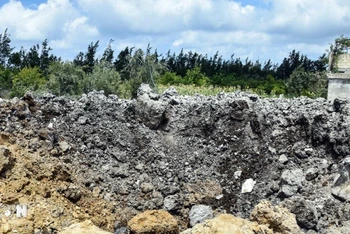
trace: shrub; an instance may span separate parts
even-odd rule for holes
[[[121,83],[121,79],[119,73],[114,69],[112,65],[106,62],[102,62],[96,65],[95,64],[94,70],[89,74],[85,75],[84,79],[80,82],[80,87],[83,92],[89,92],[93,90],[103,90],[105,94],[105,95],[112,94],[119,94],[119,87]]]
[[[1,66],[0,67],[0,96],[8,98],[10,95],[11,90],[12,86],[12,80],[14,75],[12,71]]]
[[[49,74],[48,78],[49,80],[47,86],[49,90],[53,93],[57,95],[77,95],[81,94],[81,90],[79,84],[84,78],[85,73],[80,66],[76,66],[71,62],[58,62],[56,63],[52,63],[49,67]]]
[[[33,67],[35,68],[23,68],[18,74],[14,76],[12,83],[12,91],[11,95],[14,96],[22,96],[28,91],[34,91],[43,90],[45,87],[46,80],[45,79],[37,67]]]
[[[158,79],[158,83],[164,85],[177,85],[181,83],[181,76],[176,75],[176,73],[172,72],[166,72]]]
[[[202,73],[200,68],[199,66],[195,66],[193,69],[187,70],[186,75],[181,81],[182,84],[188,84],[186,85],[193,84],[197,86],[204,86],[209,84],[209,78],[205,76],[206,75]]]

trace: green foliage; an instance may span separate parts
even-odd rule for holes
[[[287,88],[289,93],[292,94],[299,96],[301,95],[302,91],[307,89],[308,83],[308,75],[302,67],[298,67],[298,68],[294,70],[287,80],[286,83]]]
[[[330,48],[327,50],[326,50],[328,53],[328,67],[329,71],[336,72],[336,67],[334,66],[336,63],[338,59],[338,56],[341,54],[347,53],[350,47],[350,38],[349,38],[342,35],[338,38],[336,38],[334,44],[330,43]]]
[[[135,78],[128,80],[124,81],[121,88],[121,96],[129,98],[135,98],[137,95],[137,91],[140,86],[143,82],[141,77],[137,77],[137,75]]]
[[[38,67],[33,67],[35,68],[23,68],[19,73],[15,75],[12,81],[12,96],[22,96],[28,91],[34,91],[43,90],[45,87],[46,80],[45,80]]]
[[[326,72],[318,72],[314,73],[309,73],[308,92],[310,93],[306,96],[313,98],[321,97],[326,98],[327,96],[327,88],[328,82]]]
[[[79,66],[81,66],[84,72],[86,73],[90,73],[92,72],[97,60],[95,58],[97,50],[99,45],[99,41],[98,41],[94,44],[93,45],[92,41],[90,45],[89,45],[86,53],[80,52],[73,61],[74,65]]]
[[[239,88],[241,87],[232,87],[234,86],[226,87],[216,87],[211,85],[205,86],[196,86],[193,84],[189,85],[180,84],[176,85],[170,85],[176,89],[179,95],[187,95],[192,96],[196,94],[202,94],[200,95],[210,96],[219,94],[221,92],[233,92],[241,89]],[[163,84],[159,85],[159,92],[161,93],[165,91],[165,90],[169,88],[169,85],[161,85]]]
[[[119,73],[113,68],[112,64],[111,64],[107,62],[100,62],[99,64],[95,65],[94,69],[91,74],[86,74],[84,78],[80,83],[81,90],[85,93],[94,90],[103,90],[105,95],[114,94],[119,94],[119,87],[121,83],[121,79]]]
[[[33,46],[27,51],[22,48],[17,52],[12,53],[13,48],[10,47],[10,39],[6,29],[4,34],[0,34],[0,95],[11,89],[14,95],[22,94],[24,89],[35,90],[42,86],[42,80],[23,68],[41,68],[40,76],[44,75],[47,82],[47,88],[57,95],[76,95],[93,90],[104,90],[105,94],[117,94],[123,97],[135,97],[140,84],[147,83],[157,92],[156,80],[158,84],[183,85],[190,87],[211,87],[206,92],[220,87],[224,89],[232,87],[247,91],[254,91],[262,95],[270,95],[274,96],[282,94],[291,95],[306,95],[312,97],[325,96],[327,81],[324,73],[327,60],[326,54],[321,55],[318,60],[309,60],[307,56],[293,50],[280,64],[272,64],[271,59],[264,63],[251,61],[247,57],[244,61],[232,55],[230,60],[223,59],[218,52],[213,56],[204,55],[189,51],[185,53],[183,49],[178,55],[169,52],[164,56],[158,55],[157,50],[153,51],[149,44],[145,51],[127,47],[121,52],[113,62],[114,52],[111,45],[114,40],[110,41],[102,56],[97,59],[96,54],[99,45],[99,41],[90,44],[85,53],[80,52],[72,62],[61,62],[59,58],[50,54],[51,49],[45,39],[41,46],[38,44]],[[334,63],[333,57],[342,53],[346,53],[350,47],[350,38],[340,36],[331,46],[329,54],[330,64]],[[33,85],[32,79],[38,81],[37,86]]]
[[[145,54],[141,49],[136,50],[133,55],[130,53],[125,55],[123,64],[124,63],[125,67],[121,71],[123,77],[122,80],[124,80],[126,85],[131,88],[131,93],[132,97],[136,97],[138,87],[143,83],[149,84],[152,89],[157,89],[155,81],[159,79],[160,75],[165,71],[165,67],[163,63],[158,61],[158,55],[156,52],[152,53],[151,50],[152,48],[148,45],[147,49]]]
[[[0,66],[0,96],[3,97],[9,97],[9,93],[12,87],[12,79],[14,75],[12,71],[10,69]]]
[[[314,98],[319,97],[326,97],[327,91],[327,77],[325,72],[317,72],[315,73],[307,72],[306,73],[302,67],[298,67],[290,76],[286,82],[286,86],[290,94],[300,96],[302,95]]]
[[[159,77],[158,82],[159,84],[166,85],[172,85],[176,84],[177,85],[181,83],[181,76],[176,75],[176,73],[167,71],[162,75]]]
[[[10,36],[7,32],[7,30],[6,28],[3,34],[0,34],[0,66],[7,66],[8,59],[10,58],[13,48],[10,47],[10,43],[11,41]]]
[[[202,73],[200,68],[199,66],[195,66],[193,69],[187,70],[185,77],[184,76],[182,80],[181,78],[181,83],[184,84],[193,84],[197,86],[205,86],[209,84],[209,79],[206,75]]]
[[[196,86],[205,86],[210,84],[209,79],[206,75],[202,73],[200,67],[196,65],[193,69],[187,70],[186,75],[183,77],[176,75],[176,73],[172,72],[166,72],[158,79],[158,83],[160,84],[167,85],[180,85],[178,84],[190,85],[192,84]]]
[[[265,94],[270,95],[277,96],[283,94],[285,94],[285,90],[286,88],[284,82],[280,80],[276,80],[270,73],[269,75],[267,75],[266,79],[262,81],[259,82],[261,83],[257,88],[257,89],[263,91]]]
[[[102,56],[101,62],[102,61],[109,63],[112,63],[113,61],[114,54],[114,50],[113,50],[111,45],[113,41],[112,38],[109,43]]]
[[[80,83],[84,78],[84,72],[80,66],[76,66],[71,62],[58,62],[52,63],[49,67],[49,80],[47,86],[49,90],[53,93],[57,95],[77,95],[81,94]]]

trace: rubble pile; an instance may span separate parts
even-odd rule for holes
[[[233,219],[240,225],[252,225],[260,230],[271,230],[275,233],[298,233],[293,231],[278,231],[274,226],[279,227],[289,220],[289,215],[294,215],[297,226],[292,224],[282,230],[299,230],[308,233],[340,233],[349,226],[350,214],[350,102],[346,100],[327,101],[323,99],[296,98],[292,99],[274,98],[264,98],[242,92],[230,93],[221,93],[216,96],[179,96],[173,87],[158,95],[146,85],[142,85],[135,100],[123,100],[114,95],[105,96],[102,92],[95,91],[78,97],[58,97],[48,94],[35,97],[31,94],[9,100],[0,99],[0,233],[10,233],[15,229],[20,233],[57,233],[85,221],[111,233],[130,233],[129,221],[137,215],[146,212],[165,211],[175,218],[178,227],[172,227],[175,232],[181,232],[205,222],[215,223]],[[28,217],[20,218],[14,216],[16,204],[28,205]],[[271,204],[260,213],[254,209],[263,200]],[[287,215],[271,207],[277,205],[292,212]],[[273,216],[277,223],[266,223]],[[13,215],[3,215],[9,209]]]

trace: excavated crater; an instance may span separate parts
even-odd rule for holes
[[[101,228],[113,232],[117,223],[123,223],[144,210],[165,209],[176,217],[182,231],[189,226],[188,213],[193,205],[202,204],[211,206],[216,214],[229,213],[247,219],[256,204],[264,199],[287,208],[296,215],[297,223],[304,231],[326,233],[329,227],[340,227],[350,219],[350,175],[350,101],[337,99],[333,102],[322,99],[297,98],[293,99],[273,98],[264,98],[242,92],[230,93],[221,93],[216,96],[179,96],[172,87],[160,95],[156,94],[146,85],[141,85],[136,100],[123,100],[114,95],[105,96],[102,92],[93,92],[77,97],[58,97],[51,95],[33,96],[29,94],[20,99],[0,100],[0,166],[1,176],[0,181],[1,203],[8,204],[24,201],[28,203],[32,222],[29,226],[34,230],[59,230],[75,221],[90,219]],[[45,222],[35,217],[35,210],[44,210],[45,206],[51,209],[51,222]]]

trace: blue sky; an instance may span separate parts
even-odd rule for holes
[[[247,0],[243,1],[225,0],[67,0],[28,0],[24,1],[10,0],[0,2],[0,34],[7,28],[11,35],[12,45],[18,50],[21,46],[28,48],[47,39],[55,55],[59,55],[64,59],[71,60],[81,51],[85,52],[91,42],[100,41],[100,49],[97,53],[102,54],[110,39],[114,40],[112,47],[118,53],[127,46],[145,49],[149,43],[161,53],[166,53],[169,49],[173,52],[179,52],[182,48],[186,51],[193,51],[203,54],[213,55],[217,51],[226,58],[230,58],[232,54],[243,59],[247,57],[251,60],[259,60],[263,62],[269,59],[278,64],[294,49],[314,59],[323,54],[331,42],[341,35],[350,36],[350,0]]]

